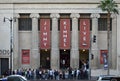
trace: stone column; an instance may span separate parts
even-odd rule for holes
[[[116,22],[117,26],[117,31],[116,29],[117,36],[116,34],[117,38],[117,42],[116,40],[117,44],[117,67],[118,75],[120,75],[120,48],[119,50],[120,46],[120,26],[119,28],[120,24],[120,21],[119,23],[120,19],[120,15],[117,15],[117,22],[116,20],[117,24]]]
[[[94,14],[91,14],[92,22],[92,34],[91,38],[92,36],[91,41],[91,52],[94,56],[94,58],[95,59],[91,60],[91,65],[92,67],[90,68],[96,69],[98,65],[99,61],[99,56],[100,58],[99,54],[98,50],[99,52],[98,47],[98,19],[100,16],[100,15],[96,13],[92,13]],[[96,36],[96,40],[94,43],[93,40],[94,36]]]
[[[111,37],[111,42],[112,46],[110,46],[111,48],[110,47],[111,51],[110,49],[111,56],[108,58],[113,59],[109,62],[112,63],[112,68],[115,69],[116,69],[117,63],[117,15],[116,14],[112,14],[111,16],[112,20],[112,30],[111,35],[112,39]]]
[[[51,68],[54,69],[59,69],[59,58],[60,60],[59,55],[60,57],[59,52],[59,38],[58,25],[58,19],[60,16],[60,15],[56,13],[52,13],[50,16],[52,19],[52,26],[51,39]]]
[[[21,55],[19,53],[19,36],[18,35],[19,31],[18,27],[19,29],[18,22],[18,18],[20,17],[19,14],[15,13],[17,14],[14,14],[13,27],[13,50],[14,48],[13,53],[13,69],[18,69],[20,65],[19,64],[21,63],[20,60]],[[15,20],[15,21],[14,22],[14,20]]]
[[[72,18],[72,28],[71,41],[71,49],[70,62],[70,66],[73,68],[79,68],[79,46],[78,39],[79,41],[78,37],[79,39],[78,34],[78,18],[81,16],[77,13],[73,13],[69,16]]]
[[[39,39],[38,26],[38,18],[40,17],[39,14],[35,13],[33,13],[29,16],[32,18],[32,43],[31,56],[31,62],[30,60],[31,64],[31,68],[36,68],[40,67],[40,60],[39,47]]]

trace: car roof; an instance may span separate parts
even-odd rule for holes
[[[7,77],[21,77],[26,80],[28,79],[21,75],[10,75]]]
[[[120,76],[114,75],[100,75],[100,77],[120,77]]]

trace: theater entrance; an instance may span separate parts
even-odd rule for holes
[[[70,67],[70,50],[60,50],[60,69],[65,69],[69,67]]]
[[[87,49],[81,49],[79,52],[79,59],[80,57],[79,62],[79,68],[82,68],[82,66],[84,62],[88,64],[89,66],[88,62],[89,64],[89,50]],[[87,69],[89,67],[88,65]]]
[[[46,69],[50,69],[50,50],[44,49],[46,50],[40,50],[40,67]]]

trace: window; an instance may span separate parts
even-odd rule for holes
[[[98,21],[98,30],[101,31],[106,31],[107,29],[107,18],[99,18]]]
[[[19,30],[22,31],[31,31],[32,29],[32,19],[30,18],[20,18],[19,21]]]
[[[107,31],[107,15],[105,14],[101,14],[101,18],[98,19],[98,30],[101,31]],[[110,32],[112,29],[112,17],[110,20]]]
[[[30,18],[29,17],[30,14],[20,14],[19,23],[18,21],[19,25],[19,30],[22,31],[31,31],[32,29],[32,19]]]

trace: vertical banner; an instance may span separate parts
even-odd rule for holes
[[[60,49],[70,49],[70,19],[60,19]]]
[[[80,49],[89,49],[90,47],[90,19],[80,19]]]
[[[106,50],[100,50],[100,63],[103,64],[104,64],[104,69],[107,69],[108,67],[108,59],[107,55],[108,51]]]
[[[50,49],[50,19],[40,19],[40,48],[43,49]]]
[[[22,64],[30,64],[30,50],[28,49],[22,49]]]

